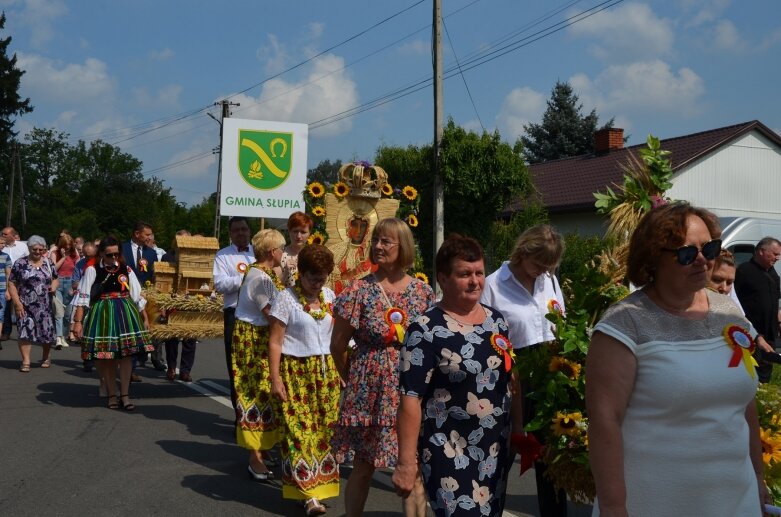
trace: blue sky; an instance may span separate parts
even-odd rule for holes
[[[432,0],[286,2],[178,0],[0,0],[7,17],[5,32],[25,74],[21,89],[36,109],[16,122],[22,134],[35,126],[69,132],[73,141],[100,138],[143,160],[143,174],[159,177],[180,201],[193,204],[216,190],[217,157],[210,152],[219,142],[219,127],[205,112],[220,116],[214,102],[227,98],[241,105],[233,109],[233,117],[310,123],[309,168],[324,160],[372,159],[378,146],[430,143],[433,132],[433,95],[430,85],[364,112],[326,124],[318,122],[431,78],[430,44]],[[445,82],[445,114],[469,129],[498,129],[504,140],[513,143],[528,122],[539,122],[555,81],[570,80],[586,111],[596,108],[603,122],[613,117],[634,145],[651,133],[666,138],[756,119],[781,132],[781,103],[778,98],[781,57],[781,1],[686,0],[671,1],[445,0],[445,69],[482,57],[461,75],[456,73]],[[517,48],[488,61],[486,53],[513,43]],[[585,19],[600,6],[608,9]]]

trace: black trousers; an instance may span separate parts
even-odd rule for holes
[[[182,344],[181,359],[179,366],[180,373],[190,373],[193,367],[197,340],[193,338],[186,338],[181,340]],[[177,363],[179,343],[180,338],[172,338],[165,341],[165,351],[168,368],[174,370]]]
[[[237,397],[234,387],[234,383],[232,363],[232,341],[233,331],[235,324],[235,308],[224,308],[224,341],[226,365],[228,373],[231,395],[231,399],[234,410],[236,409]]]

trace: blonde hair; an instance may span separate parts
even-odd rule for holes
[[[284,247],[286,242],[284,236],[278,231],[274,229],[265,229],[258,232],[253,236],[251,241],[255,257],[259,261],[265,258],[276,248]]]
[[[559,264],[564,251],[564,242],[562,236],[553,226],[546,224],[540,224],[527,229],[521,234],[511,254],[510,261],[511,265],[518,266],[524,259],[528,258],[533,260],[545,267],[550,271],[554,270]]]
[[[377,222],[372,232],[372,237],[381,235],[394,236],[398,239],[398,256],[397,260],[405,270],[411,268],[414,264],[416,254],[414,238],[411,230],[405,221],[395,217],[383,219]],[[374,257],[374,246],[372,245],[370,249],[370,259],[373,264],[377,264]]]

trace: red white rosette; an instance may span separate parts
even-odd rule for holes
[[[555,299],[551,299],[548,303],[548,309],[549,313],[553,313],[562,314],[563,310],[561,304]]]
[[[244,262],[239,262],[236,266],[237,271],[241,274],[246,274],[246,273],[248,269],[248,265]]]
[[[386,342],[389,344],[394,342],[403,343],[405,334],[404,329],[407,322],[407,313],[398,307],[392,307],[385,312],[385,320],[388,324],[390,328],[386,336]]]
[[[728,325],[724,330],[723,334],[727,343],[733,351],[728,367],[737,367],[742,358],[744,366],[751,377],[754,378],[755,372],[754,367],[758,365],[752,354],[756,347],[755,341],[746,329],[737,325]]]
[[[512,363],[514,356],[512,346],[508,338],[500,334],[493,334],[490,339],[492,347],[498,352],[500,356],[504,358],[505,371],[509,373],[512,367]]]
[[[118,280],[121,286],[122,290],[122,291],[129,290],[129,281],[128,276],[127,276],[123,274],[119,275]]]
[[[139,262],[141,269],[143,272],[147,272],[148,270],[149,269],[147,267],[148,263],[147,259],[142,258]]]

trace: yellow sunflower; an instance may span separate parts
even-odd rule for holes
[[[317,182],[313,182],[308,185],[307,189],[310,195],[315,198],[321,198],[325,193],[325,187],[321,183]]]
[[[312,208],[312,215],[313,215],[317,217],[321,217],[325,216],[326,212],[325,208],[321,205],[317,205]]]
[[[413,228],[418,226],[419,222],[417,217],[413,214],[410,214],[407,218],[406,222],[409,226]]]
[[[344,197],[348,194],[350,190],[348,186],[343,182],[338,182],[333,185],[333,190],[335,195],[340,199]]]
[[[575,380],[579,378],[582,366],[579,363],[571,361],[559,356],[554,356],[549,363],[549,371],[554,372],[561,371],[570,379]]]
[[[323,245],[325,241],[325,239],[324,235],[319,232],[314,232],[309,238],[307,241],[308,244],[314,244]]]
[[[416,189],[414,187],[410,186],[405,186],[402,191],[402,194],[410,201],[414,201],[417,197],[418,193]]]
[[[393,188],[389,183],[385,183],[381,188],[382,193],[386,196],[391,196],[393,193]]]
[[[427,276],[422,272],[416,272],[414,275],[415,278],[427,284],[429,283],[429,280]]]
[[[781,435],[777,434],[773,434],[768,430],[764,429],[760,429],[760,436],[763,452],[763,460],[766,466],[767,465],[781,461]]]
[[[582,414],[578,412],[569,413],[557,412],[556,417],[552,421],[551,429],[553,430],[556,436],[566,435],[570,436],[574,436],[578,435],[583,427],[585,427],[582,418]]]

